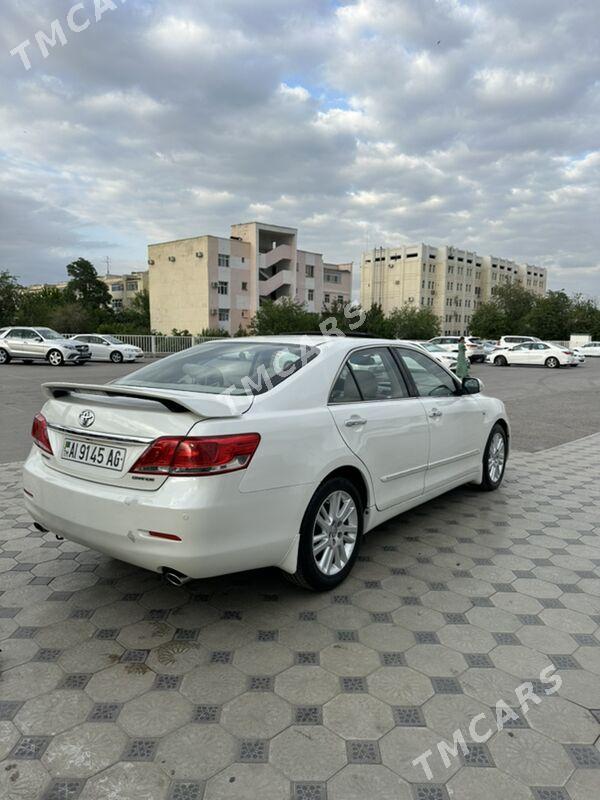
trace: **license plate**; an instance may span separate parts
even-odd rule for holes
[[[95,444],[77,440],[66,439],[63,446],[62,457],[63,459],[116,471],[121,471],[125,462],[126,452],[126,448],[119,448],[108,446]]]

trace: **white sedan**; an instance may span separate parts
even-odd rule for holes
[[[498,348],[486,356],[486,361],[497,366],[522,365],[530,365],[545,366],[549,368],[557,368],[561,366],[570,366],[577,365],[578,361],[571,351],[563,347],[546,342],[538,341],[536,342],[525,342],[513,346]]]
[[[600,356],[600,341],[591,341],[579,346],[574,349],[574,353],[578,355],[589,356]]]
[[[460,381],[417,346],[376,339],[317,336],[275,336],[211,341],[153,363],[107,385],[48,383],[42,388],[48,400],[33,421],[33,446],[24,467],[25,504],[37,526],[121,560],[164,574],[165,579],[178,586],[190,579],[277,565],[300,585],[317,590],[331,589],[347,577],[356,559],[363,535],[386,520],[462,484],[474,482],[484,490],[497,490],[503,479],[509,444],[509,426],[502,401],[482,395],[477,377]]]
[[[98,361],[110,361],[114,363],[131,362],[142,359],[144,355],[142,348],[127,344],[112,335],[96,334],[82,334],[71,337],[71,340],[80,342],[88,345],[91,353],[91,360]]]
[[[456,369],[457,363],[457,358],[455,354],[446,350],[442,347],[431,342],[420,342],[416,341],[412,343],[422,348],[432,355],[433,358],[444,366],[453,371]]]

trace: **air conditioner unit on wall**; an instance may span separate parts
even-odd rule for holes
[[[169,256],[168,259],[171,262],[175,262],[176,260],[175,256]]]
[[[203,256],[203,252],[201,251],[196,251],[195,255],[197,259],[198,258],[202,258]]]
[[[211,288],[215,289],[218,288],[218,282],[211,282]]]
[[[154,259],[148,259],[147,263],[149,264],[147,265],[154,265],[155,263]]]
[[[214,308],[210,310],[210,315],[212,316],[216,316],[218,312],[217,313],[217,309],[214,309]]]

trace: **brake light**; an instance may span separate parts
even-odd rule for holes
[[[52,446],[49,439],[47,422],[43,414],[39,413],[33,419],[31,434],[35,444],[41,449],[49,454],[53,454]]]
[[[131,473],[158,474],[173,476],[197,476],[227,473],[247,468],[260,442],[260,435],[256,433],[208,437],[162,437],[152,442],[130,470]]]
[[[564,350],[563,353],[569,355],[573,355],[572,351],[568,350]]]

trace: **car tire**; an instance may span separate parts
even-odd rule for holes
[[[113,351],[110,355],[110,361],[113,363],[122,363],[123,361],[123,354],[118,351]]]
[[[494,366],[508,366],[508,362],[505,356],[500,355],[495,357],[493,362]]]
[[[58,367],[64,365],[64,358],[61,352],[57,349],[53,349],[48,352],[47,357],[46,357],[49,364],[54,367]]]
[[[560,363],[556,357],[551,356],[546,359],[545,364],[546,367],[552,369],[556,369],[556,368],[560,367]]]
[[[483,464],[482,481],[479,485],[479,488],[484,491],[492,491],[497,489],[501,485],[504,475],[508,451],[508,438],[505,429],[498,422],[492,429],[485,448],[483,458]]]
[[[3,348],[0,348],[0,365],[4,365],[10,363],[11,359],[11,357],[7,350]]]
[[[326,591],[334,588],[344,581],[351,571],[358,555],[362,538],[364,509],[359,492],[354,483],[343,477],[326,480],[316,491],[309,503],[301,523],[297,570],[293,575],[288,575],[289,579],[296,584],[314,591]],[[328,526],[324,519],[332,514],[340,514],[333,527]],[[345,533],[340,527],[340,520],[349,520],[348,528]],[[345,535],[349,539],[344,543]],[[339,563],[335,563],[336,555]]]

